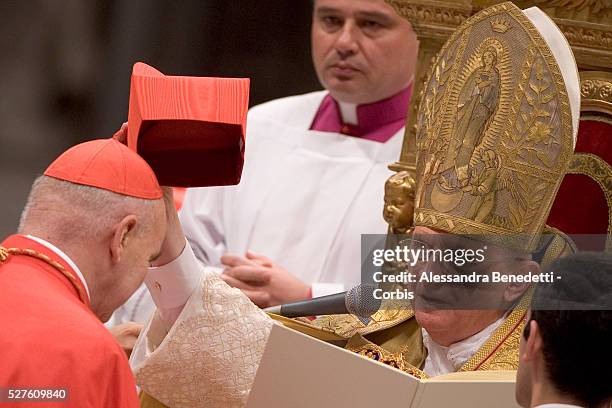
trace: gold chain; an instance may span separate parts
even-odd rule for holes
[[[9,253],[7,249],[1,246],[0,247],[0,263],[6,261],[9,255]]]
[[[10,255],[22,255],[32,257],[42,261],[46,263],[57,270],[68,279],[77,291],[82,302],[88,305],[88,298],[82,287],[78,282],[77,278],[68,271],[66,269],[63,265],[47,256],[31,249],[11,248],[7,248],[0,246],[0,263],[7,261]]]

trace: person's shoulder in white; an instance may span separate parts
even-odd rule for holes
[[[312,109],[313,104],[318,106],[328,92],[323,90],[302,94],[279,98],[257,105],[251,108],[248,115],[249,118],[266,119],[290,123],[294,122],[296,118],[302,117],[304,109]]]

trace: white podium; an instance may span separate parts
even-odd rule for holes
[[[272,330],[248,400],[247,408],[301,408],[324,407],[377,408],[394,407],[435,408],[442,407],[465,408],[485,407],[518,408],[514,395],[516,371],[469,372],[455,373],[426,380],[421,380],[383,364],[300,333],[276,323]]]

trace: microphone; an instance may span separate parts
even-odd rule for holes
[[[370,316],[379,310],[381,303],[381,299],[376,299],[373,294],[374,290],[378,287],[374,284],[361,284],[345,292],[311,299],[267,308],[263,311],[290,318],[299,317],[323,315],[344,314],[350,313],[362,319],[369,319]]]

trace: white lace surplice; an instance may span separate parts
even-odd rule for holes
[[[245,406],[272,324],[271,319],[248,299],[240,290],[231,288],[212,271],[202,267],[202,276],[199,286],[190,297],[178,318],[168,332],[166,324],[157,311],[136,344],[132,358],[132,364],[137,382],[142,390],[171,408],[190,407],[241,407]]]

